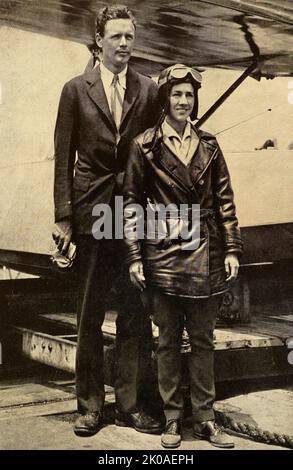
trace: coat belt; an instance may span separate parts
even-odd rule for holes
[[[159,216],[157,217],[160,218],[160,212],[164,218],[169,219],[176,219],[180,218],[188,220],[191,220],[193,216],[194,216],[199,213],[200,219],[204,219],[210,217],[215,217],[215,211],[212,209],[199,209],[191,207],[186,208],[182,210],[181,208],[175,209],[162,210],[158,210],[154,204],[149,204],[148,207]]]

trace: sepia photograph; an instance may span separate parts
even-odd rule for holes
[[[199,456],[215,450],[237,451],[283,451],[293,449],[293,0],[120,0],[0,0],[0,393],[0,451],[84,451],[97,464],[131,467],[140,464],[194,465]]]

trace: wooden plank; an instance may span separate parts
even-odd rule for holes
[[[214,344],[215,350],[233,349],[238,348],[264,347],[281,346],[283,345],[283,341],[279,338],[266,336],[246,334],[247,333],[239,333],[234,331],[228,330],[216,330]]]
[[[281,331],[288,332],[288,328],[293,335],[293,325],[292,321],[289,321],[284,318],[280,317],[276,318],[272,318],[271,316],[263,316],[263,315],[258,317],[258,321],[260,321],[267,326],[269,326],[269,325],[273,328],[278,328],[278,331]]]
[[[248,347],[257,347],[280,346],[284,345],[284,340],[276,335],[274,332],[275,328],[266,328],[266,333],[259,332],[259,323],[254,320],[252,323],[245,325],[236,325],[230,328],[216,328],[214,333],[215,339],[214,343],[217,350],[230,349]],[[156,340],[159,335],[158,327],[154,325],[153,328],[153,335]]]
[[[76,411],[76,399],[70,399],[57,402],[39,404],[32,406],[17,407],[13,408],[7,407],[9,408],[0,409],[0,421],[10,419],[8,420],[37,416],[46,416],[46,415],[70,413]]]
[[[249,347],[257,347],[280,346],[284,344],[288,338],[293,337],[293,329],[291,324],[289,329],[287,323],[282,323],[275,320],[269,320],[265,317],[258,317],[253,319],[251,323],[243,325],[236,324],[232,327],[216,328],[215,333],[215,349],[219,350]],[[102,331],[107,334],[114,337],[116,333],[116,326],[115,324],[116,312],[110,310],[106,315]],[[61,323],[76,325],[75,314],[48,314],[41,316],[47,319]],[[159,335],[158,327],[153,324],[153,336],[156,341]]]
[[[249,334],[253,334],[256,332],[259,334],[281,339],[285,342],[285,340],[293,336],[293,329],[279,322],[275,321],[267,321],[261,318],[256,318],[258,319],[254,319],[253,323],[247,326],[248,327],[241,325],[237,326],[237,330],[244,333]]]
[[[2,390],[6,390],[13,389],[22,385],[27,384],[28,379],[26,378],[28,377],[25,377],[21,378],[13,378],[13,383],[10,377],[10,379],[2,379],[0,385],[0,391],[2,394]],[[32,381],[36,380],[32,377],[31,380]]]
[[[51,401],[61,401],[65,399],[74,398],[75,395],[66,391],[55,388],[51,388],[37,383],[33,383],[31,384],[21,384],[11,388],[2,389],[0,395],[0,409],[11,407],[20,406]]]
[[[44,314],[40,315],[39,320],[44,319],[49,320],[55,323],[63,325],[70,325],[76,327],[77,323],[76,318],[76,313],[51,313],[49,314]]]
[[[283,321],[282,322],[284,321],[292,323],[293,321],[293,316],[292,314],[288,314],[288,315],[275,316],[273,315],[268,318],[279,321]]]
[[[39,317],[53,322],[60,325],[68,325],[72,326],[76,328],[76,313],[54,313],[52,314],[44,314]],[[102,327],[102,331],[110,335],[116,335],[116,328],[115,321],[116,313],[115,316],[112,310],[106,313],[104,322]]]

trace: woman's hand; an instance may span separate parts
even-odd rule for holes
[[[227,276],[226,282],[232,281],[236,279],[238,274],[239,267],[239,263],[237,255],[230,253],[232,254],[227,254],[225,258],[225,269]]]
[[[146,287],[145,279],[143,269],[143,264],[141,261],[137,261],[132,263],[129,267],[129,271],[131,282],[141,291],[143,291]]]

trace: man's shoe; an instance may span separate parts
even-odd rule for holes
[[[79,436],[84,437],[88,437],[93,435],[97,433],[101,426],[102,417],[101,413],[90,412],[80,416],[77,419],[74,426],[74,433]]]
[[[161,433],[163,429],[163,425],[152,417],[147,414],[142,410],[136,412],[127,414],[123,413],[116,412],[115,424],[118,426],[133,427],[136,431],[144,433],[154,434]]]
[[[165,429],[161,437],[161,445],[165,448],[176,448],[180,446],[181,442],[181,420],[179,419],[173,419],[175,420],[171,420],[167,421]]]
[[[193,423],[193,434],[196,439],[201,439],[208,440],[213,446],[221,448],[234,448],[234,443],[230,436],[221,430],[213,420],[200,423]]]

